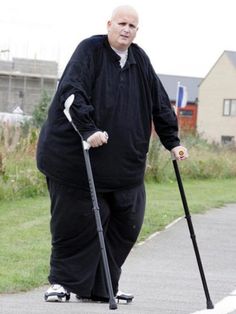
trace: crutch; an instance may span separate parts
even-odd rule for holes
[[[185,217],[187,221],[188,226],[194,249],[197,261],[200,274],[206,298],[207,309],[212,309],[215,307],[214,306],[211,300],[206,280],[200,255],[197,243],[193,225],[186,198],[180,174],[177,162],[172,152],[172,160],[179,189],[184,209],[185,213]],[[182,150],[178,153],[183,156],[183,154]]]
[[[112,285],[110,272],[105,245],[102,225],[97,198],[94,182],[91,166],[89,154],[89,150],[90,146],[86,141],[84,141],[82,136],[76,126],[73,122],[69,111],[75,97],[72,93],[66,100],[64,106],[65,106],[64,113],[70,123],[81,139],[86,168],[88,179],[93,208],[95,216],[96,224],[99,240],[101,250],[104,269],[109,296],[109,309],[117,309],[117,304],[115,300]]]

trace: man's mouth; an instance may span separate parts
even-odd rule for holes
[[[120,36],[124,39],[129,39],[129,36],[123,35]]]

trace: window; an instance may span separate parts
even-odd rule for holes
[[[234,136],[221,136],[221,143],[224,145],[230,145],[234,144]]]
[[[236,100],[231,100],[231,115],[236,116]]]
[[[236,116],[236,99],[225,99],[223,105],[223,116]]]
[[[181,109],[179,112],[179,115],[182,116],[187,117],[191,117],[193,115],[193,111],[191,110],[185,110]]]

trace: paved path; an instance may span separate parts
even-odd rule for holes
[[[190,314],[196,312],[205,313],[206,306],[205,297],[189,233],[185,219],[181,219],[173,225],[162,232],[157,234],[143,244],[135,247],[129,257],[124,267],[121,282],[121,289],[134,293],[135,298],[132,304],[118,304],[118,310],[112,312],[119,314]],[[236,204],[212,210],[204,214],[196,215],[192,217],[198,244],[212,301],[216,304],[231,294],[236,288]],[[107,304],[94,304],[77,302],[73,294],[69,303],[47,303],[43,301],[43,294],[46,286],[26,293],[0,296],[0,314],[7,314],[93,314],[97,313],[102,314],[111,313]],[[210,310],[206,312],[210,314],[215,313],[219,314],[236,313],[236,308],[228,312],[224,310]]]

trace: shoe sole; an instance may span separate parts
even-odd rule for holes
[[[46,294],[44,298],[46,302],[68,302],[70,298],[70,296],[68,295],[61,296],[55,295],[50,295],[46,296]]]
[[[91,298],[81,297],[76,295],[76,299],[81,302],[88,303],[109,303],[109,299],[105,301],[103,300],[96,300]],[[119,295],[121,296],[116,296],[115,298],[117,301],[117,303],[131,303],[133,300],[134,296],[129,296]]]
[[[116,298],[118,303],[122,302],[131,303],[133,300],[134,296],[130,296],[123,294],[119,295],[117,295]]]

